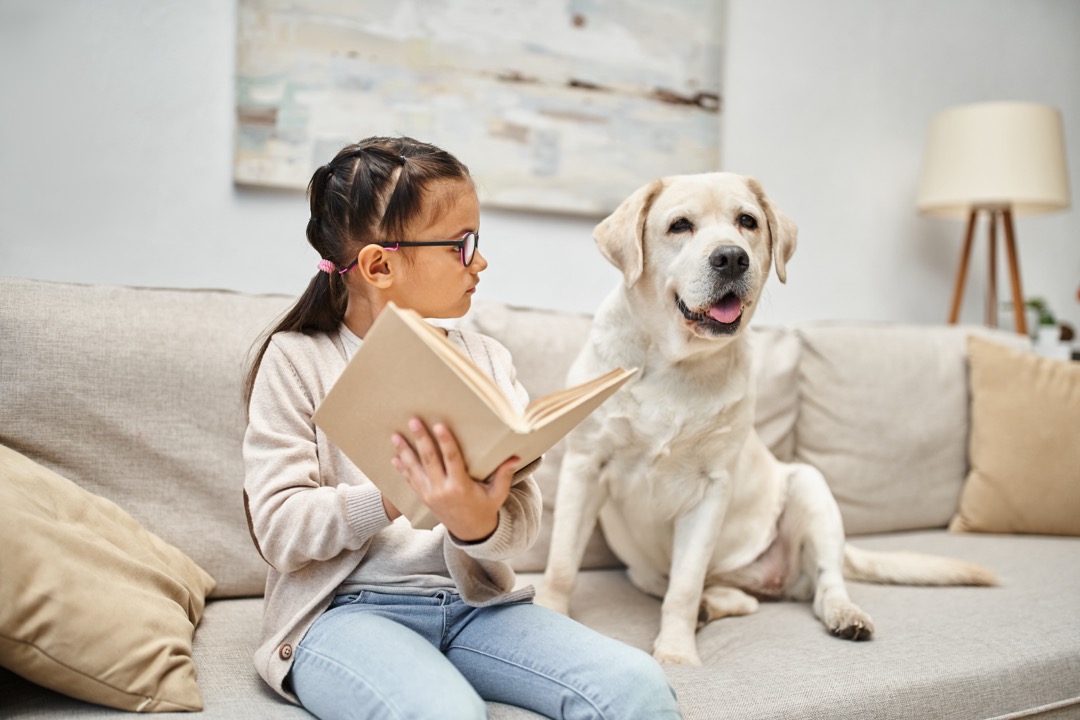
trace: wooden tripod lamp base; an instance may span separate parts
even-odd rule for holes
[[[985,212],[989,218],[988,235],[988,274],[986,300],[986,326],[997,327],[997,280],[996,275],[997,253],[997,228],[1000,222],[1003,228],[1005,249],[1007,254],[1016,333],[1027,335],[1027,329],[1024,300],[1021,285],[1012,211],[1007,207],[973,208],[969,213],[962,251],[957,273],[949,319],[949,324],[956,324],[958,320],[972,247],[977,217],[980,212]]]
[[[1052,212],[1069,208],[1071,196],[1069,189],[1062,116],[1055,107],[1029,102],[982,102],[948,108],[936,114],[930,121],[915,205],[920,213],[935,216],[969,218],[948,322],[957,323],[978,214],[989,214],[989,256],[986,307],[986,325],[997,327],[997,226],[1002,225],[1008,260],[1016,332],[1027,335],[1024,297],[1021,288],[1013,215]]]

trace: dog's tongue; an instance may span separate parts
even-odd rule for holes
[[[716,321],[725,324],[729,324],[738,319],[741,314],[741,302],[737,296],[733,294],[729,294],[722,299],[718,304],[710,308],[707,314]]]

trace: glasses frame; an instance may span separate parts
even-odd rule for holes
[[[460,257],[463,267],[469,267],[473,261],[479,246],[480,238],[478,233],[469,231],[456,240],[434,241],[412,241],[380,242],[376,244],[384,248],[396,251],[401,247],[455,246],[458,248]],[[472,250],[468,258],[465,257],[466,244],[470,235],[473,240]]]

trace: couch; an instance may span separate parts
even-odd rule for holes
[[[849,584],[851,597],[874,618],[878,631],[872,642],[854,643],[830,637],[805,603],[766,603],[753,615],[714,622],[698,632],[702,667],[666,667],[686,718],[1080,718],[1080,539],[1067,534],[1073,495],[1045,488],[1043,478],[1063,471],[1072,488],[1080,485],[1075,455],[1080,429],[1068,413],[1080,405],[1080,381],[1061,409],[1033,410],[1036,418],[1066,417],[1038,429],[1043,455],[1056,466],[1020,483],[1026,502],[1054,516],[1043,533],[1037,517],[993,519],[994,483],[983,479],[980,499],[972,489],[978,479],[974,443],[981,438],[992,457],[1018,436],[1025,444],[1004,454],[1027,468],[1025,428],[1004,417],[1004,435],[986,436],[983,388],[975,394],[971,336],[988,338],[1015,363],[1026,363],[1024,341],[1001,332],[944,326],[927,327],[847,322],[750,328],[757,349],[758,431],[779,457],[810,462],[822,469],[838,500],[850,541],[867,548],[937,553],[983,563],[1000,575],[1000,586],[931,588]],[[264,687],[251,662],[259,628],[265,568],[249,537],[241,499],[244,367],[256,338],[293,298],[218,291],[91,286],[2,277],[0,288],[0,446],[37,469],[33,480],[125,517],[175,554],[142,558],[140,539],[123,556],[138,565],[129,582],[158,581],[179,637],[168,654],[172,674],[198,686],[202,718],[223,720],[309,717]],[[37,547],[36,524],[7,523],[0,583],[0,662],[61,691],[74,664],[98,660],[111,646],[104,639],[87,648],[64,643],[81,629],[105,627],[110,607],[123,605],[126,616],[108,638],[137,623],[145,646],[166,631],[140,619],[144,604],[109,596],[111,566],[78,574],[97,561],[82,558],[63,572],[79,598],[70,628],[65,610],[31,632],[9,610],[26,599],[37,573],[97,542],[77,540],[23,569],[31,579],[13,577],[21,553]],[[516,357],[520,379],[533,395],[555,390],[589,330],[590,317],[479,301],[462,323],[500,339]],[[630,644],[647,650],[658,628],[660,601],[634,590],[598,530],[592,538],[570,611],[577,620]],[[126,712],[74,699],[0,667],[0,718],[123,717]],[[555,448],[537,475],[545,494],[545,532],[535,547],[514,562],[521,584],[541,582],[561,451]],[[112,682],[120,656],[102,671],[74,668],[91,693]],[[521,709],[491,704],[491,718],[536,717]],[[54,599],[36,595],[24,617],[40,617]],[[15,465],[0,465],[0,487],[17,483]],[[81,531],[79,517],[42,526]],[[148,694],[141,709],[183,709],[159,705]],[[987,394],[1007,388],[1010,382],[988,382]],[[1056,360],[1069,380],[1076,368]],[[1017,502],[999,501],[1006,517]],[[180,568],[175,577],[154,562]],[[19,662],[37,662],[36,676]],[[54,513],[52,504],[27,511]]]

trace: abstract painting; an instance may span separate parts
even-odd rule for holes
[[[421,0],[239,0],[238,17],[234,178],[237,183],[304,189],[316,165],[327,162],[342,145],[370,135],[407,135],[447,148],[471,168],[483,205],[593,215],[606,214],[637,187],[659,176],[719,169],[723,0]]]

